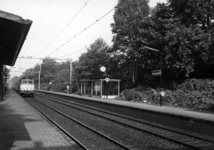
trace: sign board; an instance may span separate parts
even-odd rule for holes
[[[161,70],[153,70],[152,73],[153,76],[161,76],[161,72],[162,74]]]
[[[105,80],[107,82],[111,81],[110,80],[110,78],[106,77]]]

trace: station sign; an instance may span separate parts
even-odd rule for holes
[[[111,81],[110,80],[110,78],[106,77],[104,80],[107,82]]]
[[[162,74],[161,70],[153,70],[152,72],[152,76],[161,76],[161,72]]]

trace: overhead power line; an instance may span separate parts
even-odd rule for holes
[[[41,19],[40,20],[39,25],[38,25],[36,30],[31,40],[29,45],[28,46],[26,50],[28,50],[31,45],[32,42],[35,37],[36,34],[39,28],[42,21],[49,6],[51,0],[49,0],[48,5],[46,7]],[[25,50],[24,55],[26,52]]]
[[[63,57],[67,57],[71,55],[75,54],[87,49],[86,47],[83,48],[74,52],[70,53],[69,54],[58,57],[59,58]],[[102,39],[107,39],[112,36],[112,35],[113,34],[109,35]]]
[[[41,60],[46,58],[42,58],[32,57],[26,57],[22,56],[17,58],[22,59],[41,59]],[[53,58],[51,59],[60,60],[69,60],[67,59],[63,59]]]
[[[120,4],[116,6],[112,9],[106,13],[102,16],[87,27],[81,31],[73,37],[64,43],[55,50],[48,55],[49,56],[53,54],[54,53],[67,44],[78,36],[91,27],[106,16],[110,13],[116,8],[122,4],[123,3]]]
[[[58,35],[57,33],[57,36],[43,49],[38,53],[34,56],[36,56],[40,54],[41,52],[45,51],[47,47],[51,45],[61,34],[62,33],[64,32],[64,31],[70,24],[77,16],[81,11],[87,4],[89,0],[87,0],[87,1],[80,9],[69,22],[60,32]]]
[[[64,57],[68,57],[66,56],[72,55],[76,53],[79,53],[81,51],[86,50],[86,48],[82,48],[82,49],[76,51],[66,55],[61,56],[58,58]]]
[[[22,59],[39,59],[41,61],[42,59],[46,59],[44,58],[30,57],[29,56],[27,57],[22,56],[17,58]],[[63,59],[55,58],[51,58],[57,60],[70,61],[69,59]],[[25,69],[23,68],[19,68],[21,67],[17,68],[14,67],[10,69]],[[30,63],[28,62],[27,64],[36,64],[34,65],[38,64],[38,62],[36,63]],[[23,64],[24,63],[26,64],[26,62],[21,62],[19,62]],[[43,64],[45,64],[44,62]],[[27,68],[26,67],[26,69],[27,69]]]

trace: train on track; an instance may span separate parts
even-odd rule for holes
[[[34,92],[35,88],[34,81],[33,79],[20,79],[18,83],[16,83],[16,86],[14,88],[20,95],[25,96],[32,96],[32,97],[34,96]]]

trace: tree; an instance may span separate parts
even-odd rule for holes
[[[78,64],[75,67],[75,73],[76,71],[78,75],[78,79],[97,79],[102,78],[102,74],[100,70],[98,69],[103,65],[107,67],[105,68],[109,68],[108,66],[109,56],[107,52],[108,46],[103,40],[104,39],[99,38],[92,44],[90,46],[87,50],[87,53],[84,53],[80,56]]]
[[[115,54],[114,55],[117,57],[124,58],[118,62],[121,65],[126,64],[127,66],[127,61],[130,67],[130,72],[133,84],[137,83],[136,82],[137,76],[137,72],[139,65],[140,49],[142,37],[139,29],[141,25],[142,19],[149,15],[149,10],[148,1],[146,0],[119,0],[118,5],[115,11],[114,18],[114,22],[116,23],[111,24],[112,28],[112,32],[115,34],[113,38],[114,43],[112,48],[110,52]]]
[[[16,76],[15,76],[11,78],[10,81],[12,83],[11,87],[12,86],[13,89],[14,87],[17,91],[19,89],[18,85],[19,87],[19,81],[20,77]]]
[[[149,81],[150,76],[152,69],[160,69],[160,54],[148,50],[143,46],[148,46],[157,49],[161,52],[163,59],[163,77],[168,80],[170,79],[175,80],[180,79],[184,79],[187,77],[210,77],[214,72],[213,68],[214,66],[214,50],[213,52],[214,44],[214,22],[213,24],[214,13],[213,9],[214,5],[214,1],[210,0],[203,1],[199,0],[183,0],[179,1],[175,0],[169,0],[167,4],[160,3],[154,8],[150,9],[150,13],[146,7],[146,1],[144,4],[144,11],[140,12],[138,8],[143,7],[142,3],[136,0],[134,1],[123,1],[119,1],[117,9],[114,16],[115,23],[111,25],[112,27],[112,32],[116,35],[112,38],[114,43],[111,49],[110,53],[114,55],[114,59],[117,60],[119,66],[125,70],[129,64],[130,67],[131,65],[129,73],[132,77],[132,81],[138,84],[142,81]],[[138,4],[136,5],[130,5],[132,4]]]
[[[198,25],[200,24],[202,29],[207,30],[209,30],[212,25],[211,22],[214,17],[214,10],[213,12],[214,5],[214,1],[212,0],[178,0],[180,1],[174,0],[169,0],[169,6],[172,10],[173,8],[173,17],[176,18],[180,18],[181,23],[188,27],[191,25]]]
[[[212,10],[214,6],[214,1],[210,0],[203,1],[199,0],[183,0],[179,1],[173,0],[169,0],[169,4],[168,6],[171,10],[171,21],[168,25],[168,32],[165,38],[168,44],[164,47],[167,55],[166,58],[166,63],[168,67],[172,69],[182,73],[186,76],[199,77],[210,77],[210,69],[204,69],[207,68],[212,68],[209,66],[213,66],[213,34],[214,24],[210,21],[214,17],[214,13]],[[204,72],[203,74],[200,72]]]

